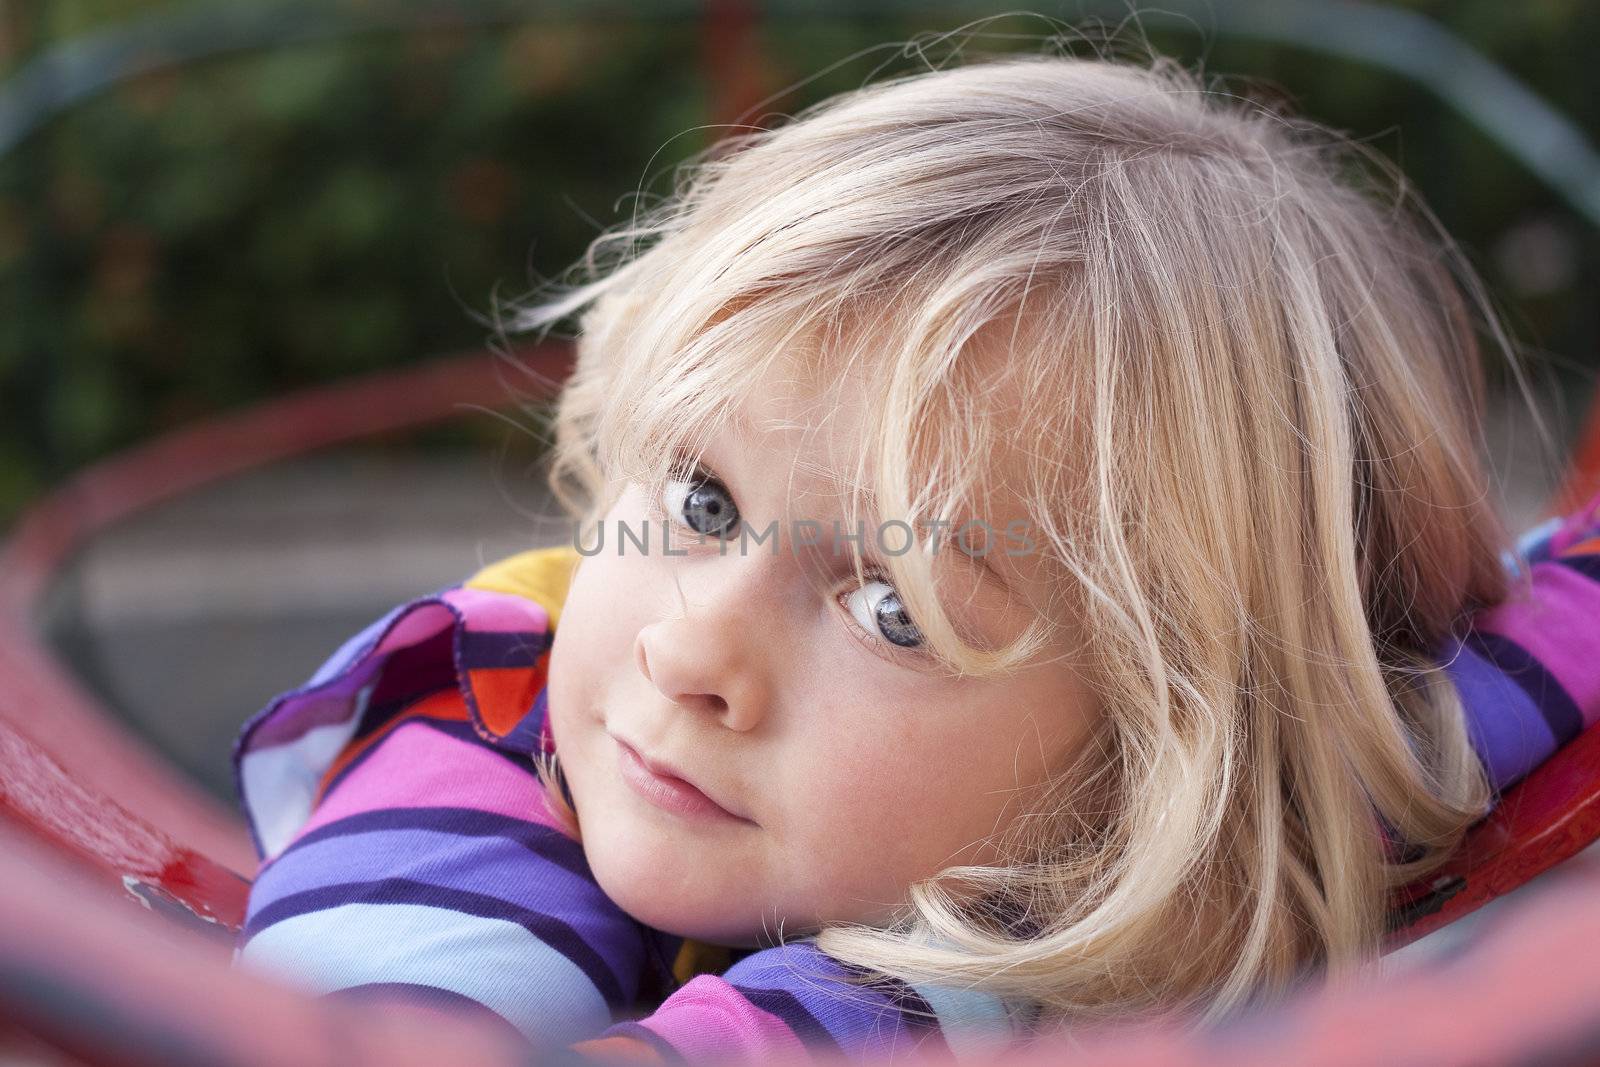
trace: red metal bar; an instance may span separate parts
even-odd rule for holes
[[[1453,922],[1577,854],[1600,837],[1600,729],[1589,729],[1563,746],[1519,784],[1507,792],[1492,815],[1471,832],[1453,860],[1425,885],[1410,893],[1410,921],[1393,935],[1389,948],[1398,947]]]
[[[8,612],[0,614],[0,729],[45,756],[71,780],[90,786],[101,796],[114,797],[128,809],[137,810],[146,822],[162,827],[188,847],[247,877],[255,873],[255,856],[239,817],[176,770],[168,761],[120,725],[56,658],[30,627]],[[16,800],[15,790],[30,788],[31,773],[0,761],[4,782],[0,787],[0,806],[12,806]],[[88,810],[80,822],[63,824],[61,828],[93,829],[95,816]],[[81,843],[69,832],[59,838],[63,847],[76,851]]]
[[[33,621],[37,603],[65,562],[97,532],[139,511],[221,479],[320,448],[440,421],[477,409],[494,409],[548,398],[570,371],[570,347],[550,344],[517,353],[515,360],[479,353],[303,392],[253,409],[200,423],[93,466],[26,512],[0,553],[0,720],[80,782],[85,782],[192,850],[246,876],[254,873],[254,854],[238,816],[197,787],[148,746],[121,727],[36,635]]]
[[[249,884],[245,878],[172,839],[169,835],[127,810],[118,800],[71,776],[57,761],[5,723],[0,721],[0,825],[27,833],[64,857],[71,857],[110,894],[121,895],[185,920],[188,925],[219,934],[218,945],[226,945],[243,921]]]

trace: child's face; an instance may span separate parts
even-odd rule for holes
[[[887,586],[855,581],[847,546],[830,552],[832,519],[844,524],[844,500],[817,469],[851,470],[852,409],[837,410],[820,435],[792,423],[795,409],[764,387],[745,411],[756,428],[714,439],[703,463],[717,483],[674,482],[659,503],[672,527],[673,556],[662,555],[661,519],[638,486],[628,486],[606,518],[602,551],[580,562],[557,628],[550,677],[550,723],[581,823],[585,851],[601,888],[635,918],[659,929],[723,944],[753,946],[782,932],[793,938],[833,921],[883,922],[906,897],[908,886],[952,864],[993,862],[987,839],[1016,819],[1022,794],[1068,761],[1091,727],[1092,701],[1063,641],[1008,677],[955,679],[905,642],[916,635],[879,602]],[[941,601],[968,639],[995,647],[1023,633],[1043,595],[1036,557],[1005,555],[1003,540],[984,558],[999,578],[950,545],[936,555]],[[690,782],[717,804],[690,811],[646,796],[652,787],[623,743]],[[794,521],[820,522],[826,541],[810,552],[791,547]],[[776,519],[780,543],[739,546],[733,512],[754,536]],[[998,531],[1017,516],[998,492],[984,521]],[[618,539],[618,523],[649,532],[649,555]],[[715,538],[697,538],[685,516],[702,530],[735,536],[723,554]]]

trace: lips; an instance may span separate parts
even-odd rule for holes
[[[688,818],[744,822],[752,821],[734,813],[713,799],[688,780],[677,774],[671,766],[643,755],[631,744],[613,735],[618,747],[619,766],[623,779],[647,801],[662,809]]]

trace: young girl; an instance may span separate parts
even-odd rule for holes
[[[1482,382],[1472,316],[1485,302],[1446,241],[1334,134],[1205,87],[1180,69],[1050,57],[1007,59],[894,80],[844,95],[702,164],[667,205],[595,244],[589,280],[522,316],[530,330],[581,312],[577,367],[559,400],[552,485],[582,523],[574,545],[527,553],[390,613],[249,724],[238,746],[239,785],[266,864],[253,890],[241,957],[322,991],[489,1012],[535,1042],[646,1060],[833,1050],[867,1058],[916,1046],[988,1051],[1050,1028],[1154,1011],[1207,1021],[1281,993],[1305,975],[1345,976],[1378,954],[1390,892],[1436,868],[1502,790],[1596,716],[1597,507],[1536,533],[1517,568],[1478,453]]]

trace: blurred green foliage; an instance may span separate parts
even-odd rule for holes
[[[0,159],[0,519],[88,462],[186,422],[315,383],[483,345],[492,291],[511,296],[564,269],[599,231],[629,211],[635,189],[666,190],[672,166],[710,142],[703,35],[694,16],[564,6],[538,18],[531,3],[527,20],[422,32],[369,33],[194,62],[127,81],[63,114]],[[1484,272],[1536,359],[1592,369],[1600,353],[1599,262],[1593,229],[1496,145],[1427,92],[1392,74],[1281,45],[1231,39],[1205,27],[1150,31],[1159,49],[1288,95],[1302,112],[1360,137],[1399,162]],[[1600,7],[1571,0],[1516,5],[1470,0],[1412,6],[1432,15],[1555,104],[1596,139],[1600,79],[1583,43],[1600,39]],[[895,53],[882,49],[810,77],[862,49],[958,26],[986,10],[951,4],[914,13],[766,14],[759,36],[761,81],[778,96],[769,110],[787,112],[860,82]],[[0,0],[0,79],[59,42],[136,17],[232,0],[164,4],[133,0]],[[1008,18],[973,44],[1037,47],[1045,22]]]

